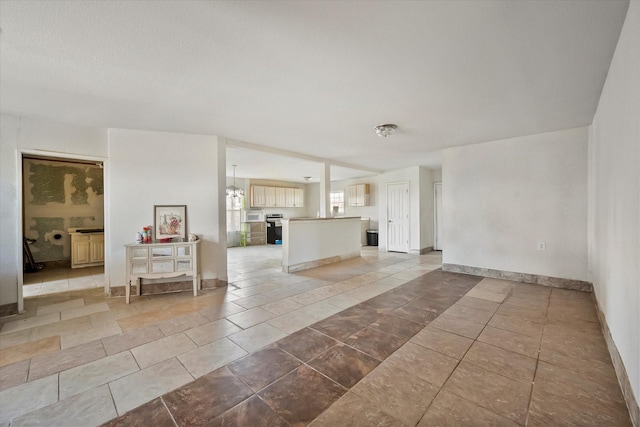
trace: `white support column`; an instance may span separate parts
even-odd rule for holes
[[[325,161],[321,167],[320,180],[320,217],[325,218],[331,217],[330,196],[331,185],[330,178],[330,163]]]
[[[215,196],[218,202],[217,207],[217,221],[218,225],[217,230],[213,230],[214,240],[216,241],[215,250],[216,269],[219,273],[218,279],[225,281],[228,279],[227,264],[227,235],[226,212],[226,178],[227,174],[226,167],[226,138],[218,137],[217,140],[216,163],[217,173],[217,181],[214,188]]]

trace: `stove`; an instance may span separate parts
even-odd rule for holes
[[[268,214],[264,217],[266,218],[267,232],[267,244],[276,244],[277,239],[281,244],[282,238],[282,230],[281,219],[283,218],[283,214]]]

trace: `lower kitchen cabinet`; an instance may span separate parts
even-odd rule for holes
[[[241,246],[265,245],[267,242],[266,223],[263,221],[259,222],[243,222],[241,227]]]

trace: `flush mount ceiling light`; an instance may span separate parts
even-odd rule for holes
[[[390,135],[397,129],[397,125],[393,124],[382,124],[375,127],[374,128],[374,129],[378,136],[387,138],[386,137]]]
[[[313,178],[310,176],[305,176],[303,177],[305,181],[311,181]]]

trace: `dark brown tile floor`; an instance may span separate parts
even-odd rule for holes
[[[567,425],[622,426],[631,424],[591,302],[580,293],[488,279],[437,270],[318,322],[146,404],[106,424],[110,426],[138,425],[197,426],[338,426],[529,425],[534,426]],[[482,288],[504,296],[503,303],[464,296],[482,281]]]

